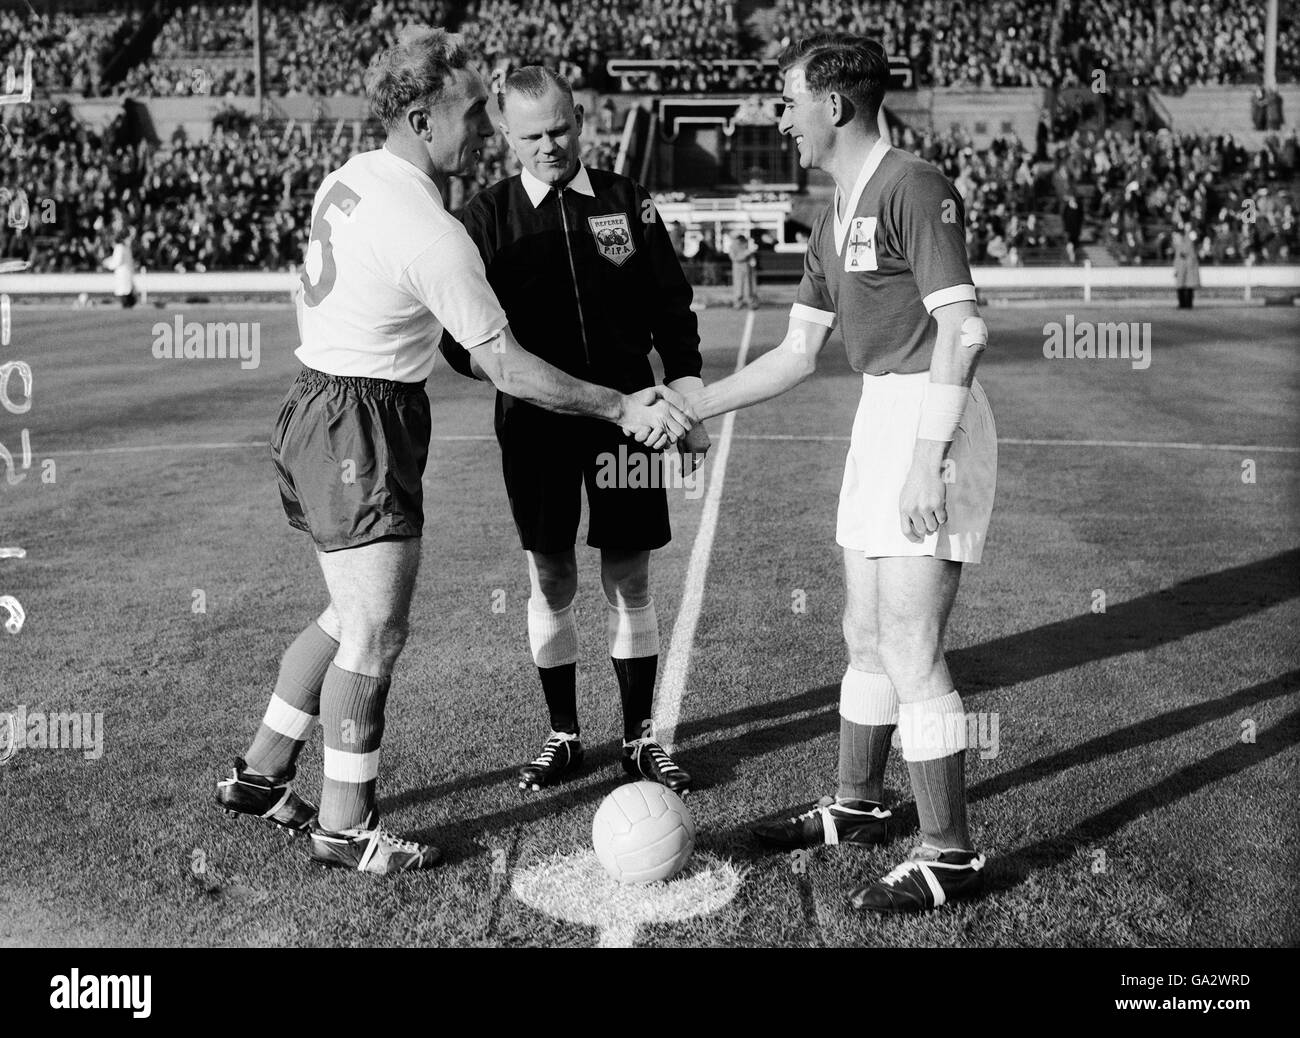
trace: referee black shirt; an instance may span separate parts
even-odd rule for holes
[[[628,177],[580,165],[574,177],[560,189],[544,183],[525,170],[477,194],[465,208],[461,218],[483,259],[489,282],[508,317],[512,333],[525,349],[577,378],[630,394],[655,383],[648,354],[653,347],[661,356],[665,383],[702,373],[697,320],[691,308],[692,295],[669,236],[647,192]],[[468,352],[446,334],[440,345],[450,365],[472,378]],[[516,401],[498,393],[498,419]]]

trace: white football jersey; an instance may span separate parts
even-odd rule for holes
[[[444,328],[466,349],[492,340],[509,323],[487,280],[480,254],[462,225],[446,211],[435,183],[414,165],[382,148],[357,155],[326,177],[316,194],[298,304],[300,346],[294,353],[306,366],[334,375],[376,378],[399,382],[419,382],[430,375]]]

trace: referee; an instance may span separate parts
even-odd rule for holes
[[[522,347],[575,377],[627,393],[655,384],[648,354],[653,347],[663,362],[665,385],[684,394],[702,389],[698,331],[689,288],[668,234],[645,190],[624,176],[583,166],[579,157],[583,112],[566,80],[544,67],[529,65],[506,77],[499,98],[503,132],[524,169],[478,194],[461,217],[486,266],[487,276]],[[577,586],[575,546],[584,483],[590,512],[588,544],[600,551],[609,651],[620,692],[623,717],[623,766],[628,774],[686,792],[692,779],[653,738],[651,718],[659,649],[658,625],[649,586],[650,553],[670,541],[664,458],[607,424],[577,416],[556,415],[499,390],[494,411],[505,485],[530,573],[529,640],[548,709],[550,731],[536,757],[518,771],[520,789],[539,790],[577,769],[584,759],[576,701],[577,628],[573,607]],[[680,443],[682,472],[693,471],[710,445],[704,427],[698,423]],[[442,339],[443,354],[461,374],[483,376],[478,364],[447,332]]]

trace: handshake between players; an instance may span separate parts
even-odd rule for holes
[[[619,426],[624,433],[652,450],[660,450],[682,441],[699,422],[698,416],[682,394],[665,385],[655,385],[628,394],[576,380],[557,381],[553,367],[520,346],[507,326],[496,339],[474,350],[470,362],[473,374],[492,383],[500,392],[538,404],[555,413],[573,415],[596,415]]]

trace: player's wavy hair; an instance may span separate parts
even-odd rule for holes
[[[415,102],[434,103],[446,87],[446,80],[452,70],[467,68],[473,56],[463,37],[440,28],[408,27],[401,32],[396,43],[378,54],[365,73],[365,89],[375,116],[388,128],[399,122],[410,105]]]
[[[879,42],[864,36],[845,33],[822,33],[799,39],[783,50],[779,57],[779,67],[782,74],[796,66],[801,66],[809,93],[820,94],[835,92],[846,97],[871,120],[875,120],[884,97],[889,74],[888,56]]]

